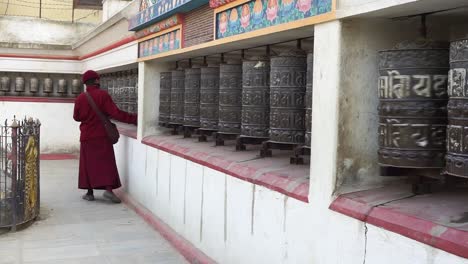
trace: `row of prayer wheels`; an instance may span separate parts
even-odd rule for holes
[[[23,75],[19,73],[12,73],[10,74],[2,74],[0,77],[0,91],[3,95],[20,96],[49,96],[64,97],[75,96],[81,93],[83,87],[81,81],[77,76],[61,77],[55,78],[51,77],[46,74],[32,74],[28,73]]]
[[[380,52],[379,79],[378,89],[379,93],[379,163],[383,166],[406,168],[442,168],[449,175],[468,178],[468,80],[466,75],[468,68],[468,40],[451,41],[450,46],[446,43],[422,43],[418,45],[408,46]]]
[[[102,74],[100,82],[101,88],[107,90],[115,102],[119,109],[131,113],[137,113],[138,105],[137,106],[138,90],[138,69],[133,69],[131,70],[121,71],[117,72]]]
[[[254,57],[238,61],[234,60],[219,64],[212,64],[181,69],[161,73],[159,122],[161,126],[181,126],[219,134],[239,136],[286,144],[310,146],[311,115],[312,97],[312,76],[313,54],[300,50],[291,50],[274,57],[262,56]]]

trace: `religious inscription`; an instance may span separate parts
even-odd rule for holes
[[[183,121],[184,126],[196,127],[200,127],[200,84],[201,70],[198,66],[198,68],[185,69],[185,82],[184,105],[184,123]]]
[[[220,67],[220,74],[219,105],[219,122],[218,124],[220,133],[236,134],[240,134],[241,126],[242,93],[242,65],[238,62],[230,62],[227,64],[222,64]]]
[[[211,130],[218,130],[219,110],[219,66],[210,66],[208,67],[203,67],[201,70],[200,102],[200,125],[202,129]]]
[[[182,125],[184,118],[184,108],[185,78],[185,74],[184,70],[172,70],[171,93],[170,122],[171,124]]]
[[[448,107],[447,147],[446,166],[446,170],[448,174],[460,177],[468,178],[468,90],[468,81],[466,76],[468,69],[468,40],[463,40],[453,41],[450,46],[450,67],[448,83],[448,90],[449,100]]]
[[[171,72],[162,72],[160,75],[160,95],[159,118],[159,124],[163,126],[167,125],[169,123],[170,119],[171,94],[172,75]]]
[[[418,168],[440,168],[444,166],[445,146],[446,142],[447,104],[448,63],[444,55],[448,55],[446,49],[435,49],[421,48],[408,50],[393,50],[380,52],[380,75],[378,80],[379,112],[379,163],[388,166]]]
[[[270,90],[270,138],[272,142],[295,144],[301,144],[305,143],[305,111],[306,73],[307,69],[306,52],[299,50],[292,50],[271,59]]]

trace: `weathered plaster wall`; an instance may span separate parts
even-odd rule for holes
[[[86,23],[75,23],[52,21],[35,18],[4,16],[0,16],[0,42],[9,43],[26,43],[60,45],[70,45],[77,41],[93,29],[97,25]]]
[[[101,3],[103,4],[102,17],[102,22],[106,21],[111,17],[120,11],[132,1],[112,0],[105,0]],[[134,1],[137,2],[139,1]]]
[[[41,123],[41,132],[40,143],[41,153],[78,153],[79,149],[79,124],[73,120],[73,103],[44,103],[22,102],[8,102],[0,101],[0,120],[11,119],[15,116],[19,119],[26,117],[38,118]]]

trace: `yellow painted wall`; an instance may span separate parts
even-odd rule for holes
[[[0,0],[0,16],[4,15],[11,16],[16,16],[39,17],[39,6],[40,0]],[[42,0],[42,11],[41,18],[47,19],[72,22],[72,0]],[[95,23],[97,24],[101,22],[102,11],[98,10],[91,10],[75,9],[74,20],[75,21],[90,23]]]

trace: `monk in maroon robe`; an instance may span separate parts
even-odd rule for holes
[[[93,189],[100,189],[105,190],[104,197],[109,200],[116,203],[120,203],[120,199],[113,193],[113,189],[121,187],[121,184],[115,160],[113,145],[109,139],[103,124],[100,118],[89,103],[85,93],[81,93],[75,100],[74,115],[74,120],[81,122],[80,127],[80,153],[79,176],[79,189],[87,189],[88,191],[82,198],[89,201],[94,201]],[[94,101],[96,105],[104,115],[122,122],[133,124],[137,124],[137,116],[125,112],[118,109],[111,97],[106,91],[99,88],[99,75],[93,71],[86,71],[82,79],[87,88],[86,89]]]

